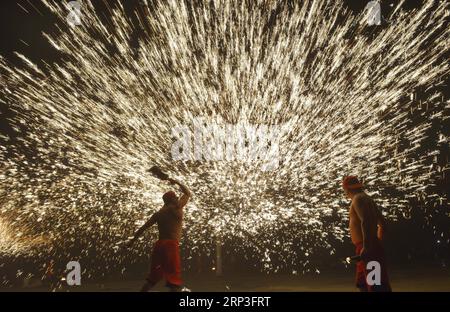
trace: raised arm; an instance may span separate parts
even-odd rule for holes
[[[174,179],[168,179],[168,181],[179,186],[183,194],[179,199],[178,202],[178,208],[182,208],[186,205],[188,201],[191,196],[191,192],[190,191],[185,185],[178,181]]]

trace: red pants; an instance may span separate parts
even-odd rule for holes
[[[147,278],[147,282],[155,284],[164,278],[168,285],[180,286],[182,285],[181,272],[181,261],[180,256],[179,245],[178,240],[158,240],[154,245],[151,262],[150,272]]]
[[[389,279],[387,272],[387,268],[385,259],[384,250],[380,241],[377,241],[374,245],[372,250],[366,259],[356,262],[356,288],[364,289],[370,292],[388,292],[392,291],[390,286]],[[369,285],[367,282],[367,276],[370,271],[367,270],[367,263],[372,261],[377,261],[380,265],[381,270],[380,275],[381,285]],[[356,254],[359,255],[363,247],[362,242],[356,244]]]

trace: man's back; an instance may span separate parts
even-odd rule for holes
[[[366,237],[369,241],[377,237],[377,220],[378,222],[376,204],[370,196],[363,192],[361,192],[354,196],[350,209],[349,217],[350,225],[349,223],[351,238],[353,243],[358,243],[363,241],[363,236],[361,226],[361,221],[355,209],[354,205],[358,205],[362,209],[364,210],[365,222],[371,229],[370,233],[370,237]]]
[[[159,239],[163,239],[180,240],[181,238],[182,226],[183,214],[183,210],[173,205],[164,205],[157,214],[157,222],[159,233]]]
[[[181,290],[182,281],[181,276],[181,260],[179,246],[179,242],[181,238],[183,214],[183,208],[187,203],[191,195],[189,189],[181,183],[173,179],[169,178],[156,168],[155,171],[158,177],[180,187],[183,194],[178,198],[173,191],[166,192],[163,196],[164,206],[150,217],[148,221],[137,230],[134,236],[125,246],[131,246],[142,234],[147,229],[156,223],[159,231],[159,239],[153,246],[151,266],[150,273],[145,284],[140,291],[147,291],[150,289],[164,277],[169,288],[173,291],[177,291]]]

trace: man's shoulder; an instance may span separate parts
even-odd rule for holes
[[[366,193],[367,192],[362,191],[360,192],[356,194],[355,193],[355,197],[362,198],[371,198],[371,196]]]
[[[366,204],[371,201],[372,201],[372,199],[369,195],[364,192],[361,192],[354,195],[352,203],[353,202],[359,204],[357,205],[362,205]]]
[[[166,213],[170,215],[172,215],[174,214],[178,216],[182,211],[178,205],[166,205],[164,211],[164,213]]]

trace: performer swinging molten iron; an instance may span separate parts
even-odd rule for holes
[[[170,178],[157,167],[152,167],[149,171],[158,178],[179,186],[183,194],[178,198],[174,191],[166,192],[163,196],[164,205],[159,211],[152,215],[150,219],[136,232],[132,240],[125,245],[129,248],[143,232],[154,224],[158,224],[159,235],[159,239],[154,245],[151,260],[150,272],[141,291],[147,291],[157,284],[161,279],[165,278],[167,287],[172,291],[180,291],[182,286],[181,271],[181,263],[179,247],[179,242],[181,237],[183,214],[183,208],[187,203],[191,195],[189,189],[184,185],[176,180]]]

